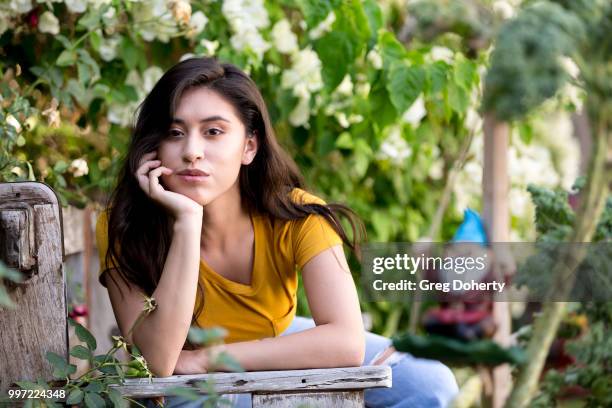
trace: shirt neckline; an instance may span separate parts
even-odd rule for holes
[[[213,281],[227,290],[236,294],[253,294],[259,289],[260,283],[259,274],[257,273],[257,263],[261,256],[260,254],[262,239],[258,223],[259,221],[258,216],[249,211],[249,215],[254,232],[253,255],[253,261],[251,271],[251,281],[250,285],[245,284],[231,280],[221,275],[212,269],[201,256],[200,259],[200,269],[205,277]]]

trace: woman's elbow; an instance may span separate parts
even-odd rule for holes
[[[350,337],[350,341],[343,341],[340,345],[340,352],[338,353],[339,361],[337,365],[347,367],[356,367],[362,365],[365,357],[365,339],[364,335],[357,334]]]
[[[168,377],[173,375],[175,367],[174,363],[170,364],[169,362],[156,362],[149,365],[149,369],[152,374],[156,377]]]

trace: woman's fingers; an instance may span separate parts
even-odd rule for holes
[[[158,195],[166,190],[160,185],[159,181],[159,177],[163,174],[167,175],[172,174],[172,170],[168,168],[163,166],[159,166],[149,172],[148,177],[148,181],[149,195],[152,197],[160,197]]]
[[[161,161],[157,160],[151,160],[153,161],[148,161],[143,164],[137,169],[136,173],[136,177],[139,184],[142,189],[148,194],[150,193],[149,188],[149,179],[148,175],[151,170],[156,167],[161,165]]]

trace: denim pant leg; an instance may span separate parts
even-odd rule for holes
[[[424,407],[428,408],[447,407],[458,391],[458,387],[452,371],[447,367],[438,361],[416,358],[407,353],[397,353],[396,358],[389,358],[392,374],[392,388],[377,388],[365,390],[365,402],[367,407],[374,408],[385,408]],[[366,345],[365,356],[363,365],[368,365],[377,354],[388,347],[391,343],[391,339],[366,331]],[[312,319],[297,316],[294,321],[282,335],[293,333],[316,326]]]

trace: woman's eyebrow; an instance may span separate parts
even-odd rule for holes
[[[202,123],[214,121],[219,121],[217,120],[224,121],[228,123],[230,123],[231,122],[227,119],[221,116],[217,115],[213,115],[202,119],[198,122]],[[172,123],[185,124],[184,120],[180,118],[176,117],[172,118]]]

